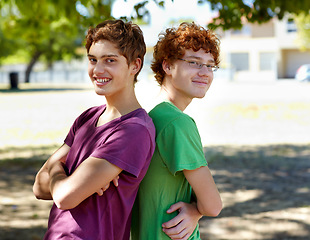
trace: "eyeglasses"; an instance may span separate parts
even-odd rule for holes
[[[188,63],[190,67],[197,69],[202,69],[203,66],[206,66],[208,71],[210,72],[214,72],[218,70],[219,68],[218,66],[214,66],[207,64],[202,63],[191,60],[181,59],[183,58],[178,58],[178,60],[184,61]]]

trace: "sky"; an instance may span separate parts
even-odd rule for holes
[[[171,27],[171,21],[174,20],[176,21],[180,19],[190,19],[203,26],[205,25],[212,16],[210,5],[206,3],[204,4],[198,5],[197,0],[173,0],[175,1],[167,0],[165,2],[165,8],[161,8],[156,5],[152,0],[146,5],[150,13],[151,17],[150,26],[141,26],[145,36],[145,40],[147,45],[152,45],[156,42],[158,34],[167,27]],[[123,0],[116,0],[113,6],[112,11],[112,15],[116,18],[123,16],[130,16],[133,11],[133,6],[137,3],[143,0],[127,0],[127,3]]]

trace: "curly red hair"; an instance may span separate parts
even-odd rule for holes
[[[159,34],[159,39],[156,45],[154,46],[153,61],[151,65],[151,68],[155,74],[156,80],[161,86],[165,76],[165,73],[162,67],[162,64],[164,60],[170,63],[172,63],[178,59],[183,57],[186,49],[191,49],[196,52],[203,48],[208,54],[209,52],[213,56],[216,66],[218,66],[220,61],[219,58],[219,51],[220,40],[213,31],[205,29],[197,24],[184,22],[180,24],[179,28],[170,28],[166,29],[166,31]]]

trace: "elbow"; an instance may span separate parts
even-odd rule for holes
[[[68,210],[73,208],[72,206],[64,201],[54,200],[54,202],[57,208],[61,209],[62,210]]]
[[[217,207],[216,207],[209,211],[209,215],[207,216],[213,217],[217,217],[220,213],[222,209],[222,205]]]
[[[66,199],[54,197],[53,199],[56,206],[58,208],[62,210],[67,210],[71,209],[75,207],[72,203],[69,202],[71,201],[66,200]]]
[[[66,204],[64,204],[60,202],[55,202],[56,207],[60,209],[61,210],[67,210],[72,209],[72,207]]]
[[[220,201],[217,203],[213,204],[210,206],[199,206],[198,204],[198,209],[201,214],[205,216],[213,217],[217,217],[220,213],[223,207],[222,202]]]
[[[32,189],[33,191],[33,193],[37,199],[42,199],[42,197],[38,187],[36,184],[34,184]]]
[[[37,185],[39,184],[34,184],[33,186],[33,190],[32,188],[34,196],[39,200],[51,200],[51,197],[49,193],[50,192],[46,193],[40,188],[41,187]]]
[[[55,193],[57,194],[53,194],[53,200],[57,208],[61,209],[62,210],[68,210],[73,208],[77,206],[78,205],[74,199],[72,199],[68,196],[63,195],[59,194]]]

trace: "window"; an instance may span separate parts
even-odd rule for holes
[[[231,63],[233,67],[234,67],[236,71],[245,71],[249,70],[249,54],[247,53],[231,53]]]
[[[260,70],[264,71],[269,70],[273,70],[275,68],[276,60],[276,54],[271,52],[261,52],[259,58],[259,66]]]
[[[287,24],[287,31],[288,33],[293,32],[297,32],[297,28],[295,23],[293,19],[288,19]]]

